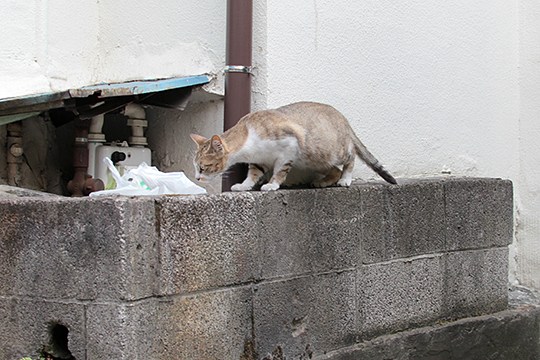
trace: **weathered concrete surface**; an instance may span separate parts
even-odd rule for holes
[[[24,356],[35,356],[44,349],[50,349],[50,328],[56,324],[67,325],[69,332],[69,350],[76,359],[86,359],[86,349],[87,340],[86,335],[85,310],[83,304],[53,302],[29,298],[10,298],[0,297],[0,360],[17,360]]]
[[[455,252],[439,255],[427,255],[420,257],[363,266],[363,272],[358,280],[359,298],[363,302],[359,315],[363,321],[361,328],[363,337],[367,338],[386,333],[391,333],[408,328],[426,325],[438,321],[491,313],[504,310],[508,303],[506,285],[508,248],[489,249]]]
[[[278,347],[282,348],[286,356],[292,358],[303,357],[307,359],[309,355],[322,349],[329,350],[336,349],[355,342],[357,332],[356,313],[355,272],[332,273],[319,276],[309,276],[283,281],[262,284],[255,286],[253,311],[254,331],[258,353],[262,356],[270,354]]]
[[[96,200],[90,199],[78,200],[56,197],[44,199],[38,198],[0,200],[0,222],[2,226],[2,240],[0,244],[0,295],[30,296],[45,299],[93,300],[100,299],[136,299],[151,296],[155,293],[157,260],[157,235],[155,229],[154,201],[150,199],[114,199]]]
[[[54,197],[59,195],[56,195],[44,192],[28,189],[5,185],[0,184],[0,197],[3,198],[11,197],[9,198],[30,197]]]
[[[196,295],[163,300],[158,310],[161,335],[163,339],[159,354],[158,358],[165,359],[169,358],[190,359],[240,359],[244,351],[244,346],[252,337],[252,287],[241,287]],[[149,354],[148,358],[153,358],[155,354]]]
[[[445,201],[446,207],[447,231],[446,250],[453,250],[476,249],[510,245],[513,231],[513,203],[507,200],[512,199],[512,188],[509,181],[498,181],[494,179],[476,179],[467,183],[459,180],[445,182]]]
[[[258,235],[256,204],[251,193],[237,194],[228,193],[220,196],[185,197],[164,197],[155,200],[159,211],[158,223],[160,256],[158,263],[160,267],[160,295],[170,295],[245,283],[251,281],[256,277],[257,269],[256,246]]]
[[[291,190],[205,196],[177,196],[146,198],[79,199],[23,197],[0,198],[0,220],[2,224],[0,247],[0,319],[7,319],[0,331],[0,360],[35,354],[50,338],[50,324],[61,324],[69,330],[69,348],[76,359],[261,359],[281,356],[291,359],[322,356],[379,336],[442,322],[503,311],[507,308],[507,246],[512,240],[512,184],[508,181],[488,179],[448,179],[440,180],[406,181],[397,187],[378,183],[356,185],[349,188]]]
[[[362,192],[363,255],[362,259],[365,264],[425,254],[456,250],[476,249],[507,246],[511,243],[513,230],[512,182],[495,179],[470,179],[466,181],[451,178],[443,181],[429,180],[409,181],[401,181],[401,185],[397,187],[374,185],[361,186],[358,190]]]
[[[358,308],[361,321],[359,329],[363,338],[369,338],[379,334],[392,333],[404,329],[434,322],[444,317],[443,311],[444,295],[444,276],[442,256],[427,256],[406,262],[398,261],[364,266],[364,270],[357,280],[358,298],[363,304]]]
[[[464,319],[446,324],[421,328],[391,335],[387,335],[346,348],[341,349],[324,355],[314,357],[314,360],[425,360],[475,360],[479,359],[522,360],[535,360],[540,359],[540,307],[534,306],[525,306],[520,308],[477,317]]]
[[[277,277],[291,276],[342,269],[354,268],[358,263],[361,256],[360,194],[357,187],[346,189],[333,189],[329,191],[305,190],[281,191],[270,193],[254,193],[255,198],[258,202],[258,218],[259,236],[258,263],[260,267],[260,279],[269,279]]]
[[[238,288],[216,291],[208,293],[170,298],[154,298],[127,304],[123,303],[92,304],[87,306],[87,359],[196,359],[239,359],[244,350],[243,343],[251,337],[252,293],[249,287]]]
[[[507,306],[508,300],[507,292],[508,256],[508,248],[493,248],[491,249],[451,252],[444,255],[444,291],[443,318],[457,318],[491,313],[502,310]]]

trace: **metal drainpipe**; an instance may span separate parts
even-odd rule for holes
[[[253,6],[252,0],[228,0],[227,5],[227,41],[225,79],[224,120],[224,131],[228,130],[236,124],[238,120],[251,111],[251,77],[252,55],[252,28]],[[222,183],[222,191],[230,191],[230,187],[236,183],[244,181],[247,171],[247,165],[238,165],[233,167],[228,175],[223,178]]]

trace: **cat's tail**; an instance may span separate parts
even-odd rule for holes
[[[397,181],[395,179],[383,166],[356,136],[354,140],[354,144],[357,155],[373,170],[387,182],[393,184],[397,184]]]

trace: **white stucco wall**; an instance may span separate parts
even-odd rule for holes
[[[518,16],[516,4],[505,0],[461,1],[404,1],[379,0],[355,2],[345,1],[302,0],[293,2],[270,1],[268,8],[267,69],[268,106],[275,106],[298,100],[315,100],[332,104],[346,115],[368,147],[398,176],[432,176],[448,170],[457,175],[513,177],[518,173],[518,119],[519,101],[517,77],[518,61]],[[372,176],[359,171],[357,175]]]
[[[515,182],[518,192],[516,222],[516,232],[517,244],[516,248],[517,272],[520,281],[525,284],[540,289],[540,100],[540,2],[531,0],[520,0],[520,72],[519,76],[521,101],[520,112],[520,130],[519,134],[520,142],[519,154],[520,158],[520,172]]]
[[[102,82],[118,82],[136,79],[146,79],[193,75],[217,71],[222,67],[225,42],[224,28],[226,3],[221,1],[182,1],[166,0],[157,2],[120,0],[116,1],[85,1],[41,0],[29,1],[7,0],[2,5],[3,9],[0,13],[0,21],[2,25],[2,36],[0,40],[0,98],[62,90]]]
[[[98,33],[98,17],[96,1],[90,2],[78,2],[74,5],[69,5],[64,1],[58,0],[28,1],[6,0],[2,5],[3,9],[0,13],[0,22],[2,26],[2,36],[0,40],[0,98],[16,96],[50,91],[55,88],[65,88],[67,84],[83,84],[90,81],[94,67]]]
[[[212,72],[216,73],[224,67],[226,12],[226,1],[199,1],[195,0],[181,1],[169,0],[153,2],[136,0],[99,1],[100,24],[99,29],[99,58],[100,77],[120,81],[132,78],[156,78],[200,74]]]

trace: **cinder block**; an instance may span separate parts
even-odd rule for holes
[[[67,355],[59,346],[53,347],[51,332],[55,326],[62,326],[68,329],[67,340],[67,348],[76,359],[85,359],[86,334],[84,305],[75,303],[59,303],[48,301],[30,299],[0,298],[0,359],[19,359],[23,357],[38,358],[39,354],[43,349],[56,356]]]
[[[315,206],[315,190],[283,190],[277,192],[261,193],[255,194],[258,202],[258,217],[260,230],[259,249],[260,278],[265,279],[296,274],[307,274],[311,269],[310,251],[314,224],[312,220],[312,212]]]
[[[228,193],[216,196],[165,197],[156,199],[159,210],[160,260],[161,294],[176,294],[237,284],[245,283],[255,278],[255,266],[256,262],[255,249],[258,234],[255,202],[251,193],[234,194]]]
[[[333,270],[350,269],[356,267],[360,261],[362,241],[361,194],[357,186],[348,188],[334,188],[316,192],[314,208],[312,214],[313,233],[310,241],[311,271],[320,272]]]
[[[116,359],[142,360],[149,359],[179,359],[202,360],[240,359],[244,351],[245,344],[251,340],[252,333],[251,318],[251,289],[246,287],[194,295],[170,298],[154,299],[127,304],[97,304],[88,306],[87,320],[88,332],[87,358],[95,360]]]
[[[347,269],[355,266],[359,255],[359,248],[361,244],[360,203],[359,193],[356,188],[345,189],[329,188],[320,190],[312,189],[283,191],[268,193],[259,193],[255,195],[259,204],[260,238],[260,256],[261,278],[265,279],[341,269]]]
[[[360,186],[362,197],[363,251],[362,261],[366,264],[425,254],[437,253],[445,249],[445,231],[444,196],[442,181],[411,182],[396,186],[382,186],[372,185]]]
[[[254,322],[255,342],[258,355],[261,359],[269,354],[282,354],[283,358],[292,359],[309,358],[340,347],[353,344],[356,338],[355,321],[356,298],[355,287],[355,274],[352,270],[347,272],[334,273],[259,284],[255,286],[253,318]]]
[[[442,313],[443,299],[444,274],[442,270],[442,259],[440,255],[433,255],[407,260],[396,260],[384,263],[364,265],[357,277],[358,307],[358,328],[364,338],[370,338],[376,335],[393,332],[416,326],[421,326],[439,319]]]
[[[157,299],[150,299],[133,303],[92,303],[87,306],[86,322],[87,332],[86,347],[87,359],[100,360],[116,359],[121,360],[138,360],[154,358],[162,351],[159,340],[162,335],[159,328],[158,317],[159,308]]]
[[[510,180],[488,179],[456,179],[445,182],[445,195],[447,226],[447,250],[456,250],[475,249],[505,246],[511,243],[513,238],[513,199],[512,184]]]
[[[158,281],[159,273],[159,240],[156,228],[157,224],[156,207],[154,199],[144,198],[125,198],[117,199],[115,203],[120,213],[121,223],[121,231],[118,245],[110,243],[108,247],[119,246],[121,252],[120,257],[116,258],[110,256],[106,258],[106,265],[113,266],[119,262],[121,263],[121,272],[115,279],[106,268],[101,271],[105,273],[99,275],[114,279],[113,288],[118,288],[121,283],[124,287],[117,298],[124,300],[134,300],[148,297],[159,293],[159,285]]]
[[[366,264],[378,262],[398,256],[397,252],[395,248],[390,219],[390,214],[388,210],[388,195],[385,186],[369,184],[366,184],[357,186],[361,195],[361,230],[362,238],[360,258],[361,262]]]
[[[252,347],[252,287],[234,287],[236,288],[160,301],[159,316],[164,345],[160,356],[151,356],[147,358],[174,359],[210,360],[233,359],[252,359],[248,356]]]
[[[474,316],[492,313],[506,309],[508,304],[508,249],[504,248],[452,252],[444,255],[444,296],[443,317],[451,319],[468,316]]]
[[[21,199],[2,201],[0,208],[0,220],[3,225],[3,234],[0,243],[0,295],[28,295],[46,298],[91,300],[96,299],[133,299],[151,296],[156,282],[155,266],[156,260],[156,237],[153,199],[76,199],[54,198],[45,200]]]

